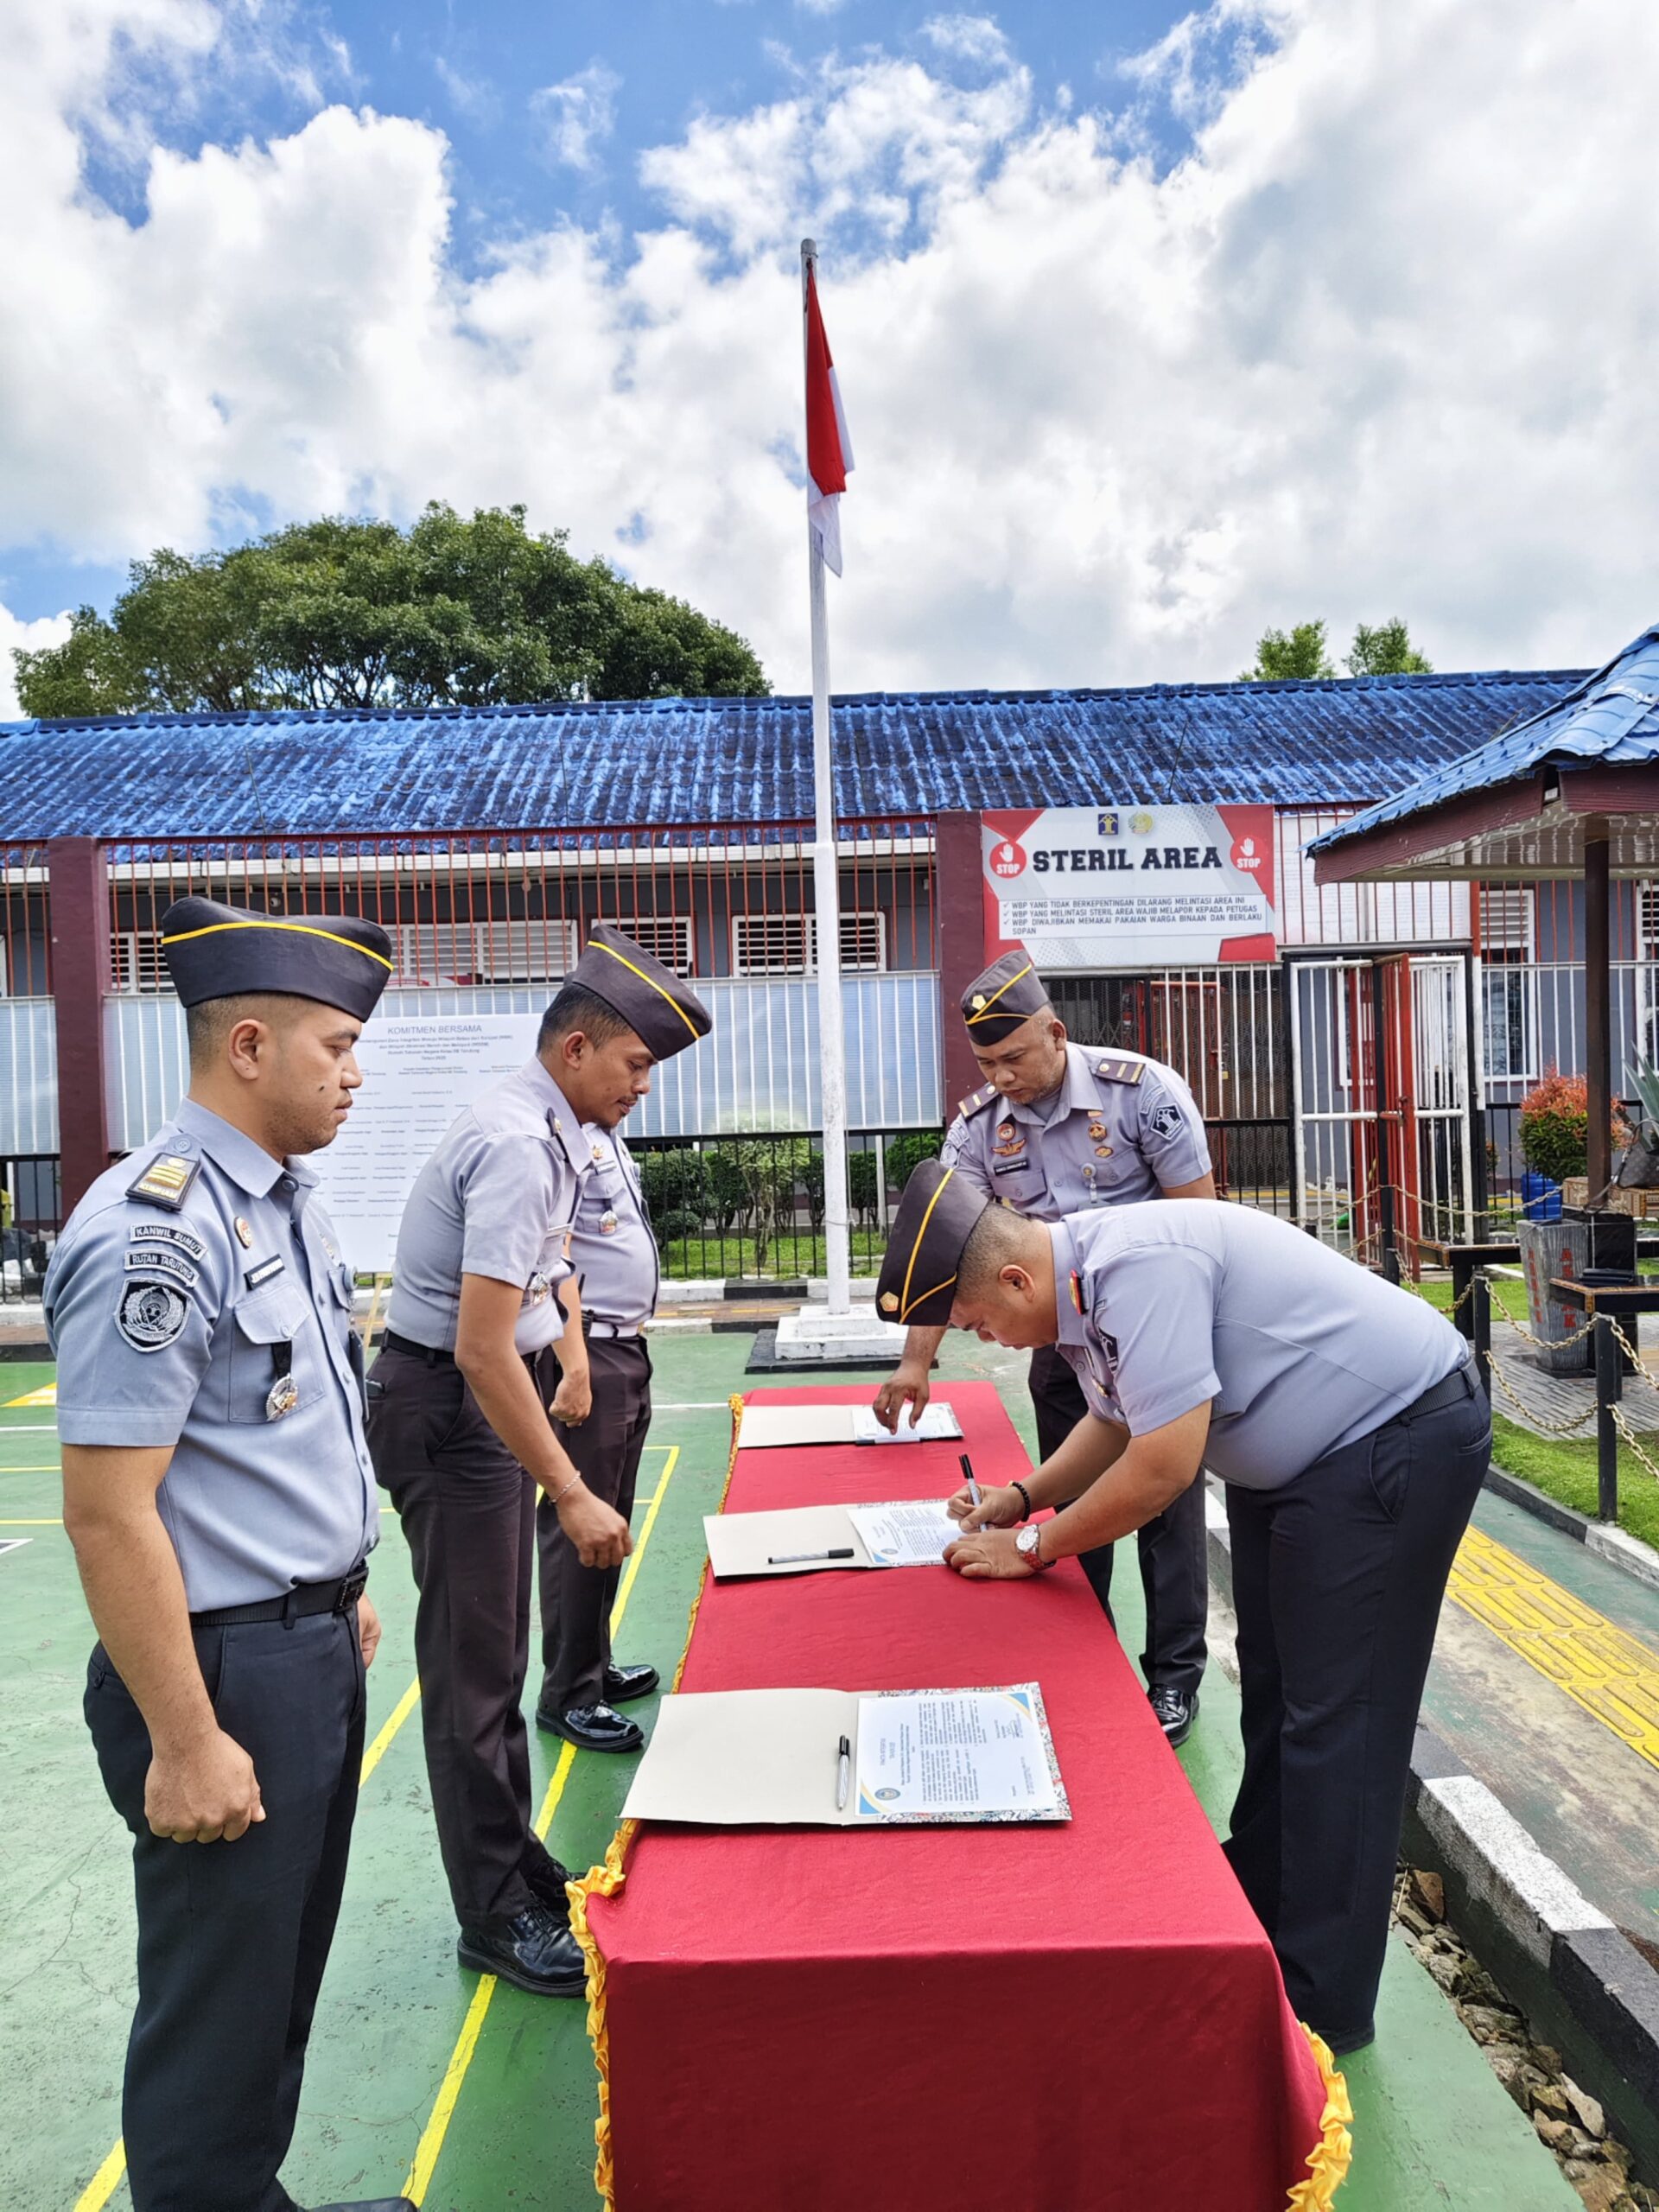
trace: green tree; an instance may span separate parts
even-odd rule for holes
[[[1412,645],[1405,620],[1395,617],[1373,626],[1362,622],[1357,625],[1352,648],[1344,659],[1350,674],[1355,677],[1433,673],[1432,664]]]
[[[1278,628],[1268,628],[1257,641],[1255,665],[1243,672],[1241,680],[1258,682],[1332,679],[1337,672],[1329,658],[1325,620],[1316,620],[1295,625],[1288,634]]]
[[[83,606],[62,645],[14,652],[23,710],[42,718],[124,713],[499,704],[556,699],[765,694],[769,688],[761,665],[743,639],[684,602],[631,583],[604,560],[581,561],[568,550],[565,532],[529,533],[522,506],[477,510],[469,520],[435,501],[407,531],[385,521],[333,517],[290,525],[237,548],[191,558],[164,549],[134,565],[108,620]]]

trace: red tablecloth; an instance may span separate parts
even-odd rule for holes
[[[617,2212],[1283,2212],[1319,2139],[1325,2085],[1288,2007],[1274,1959],[1078,1567],[1067,1561],[1038,1584],[975,1584],[918,1568],[706,1585],[680,1683],[684,1690],[808,1685],[866,1689],[1040,1682],[1072,1811],[1069,1825],[842,1831],[641,1827],[626,1853],[626,1886],[588,1899],[588,1923],[603,1962],[599,2028],[608,2049],[610,2142]],[[955,1444],[886,1451],[843,1446],[739,1453],[726,1510],[940,1494],[957,1484]],[[945,1390],[984,1478],[1024,1471],[1027,1458],[991,1385],[953,1382]],[[868,1402],[868,1386],[755,1392],[769,1402]]]

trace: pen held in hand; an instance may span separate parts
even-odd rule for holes
[[[856,1555],[855,1548],[848,1547],[819,1551],[803,1552],[791,1554],[769,1555],[767,1564],[777,1565],[810,1563],[854,1559]]]
[[[965,1452],[959,1455],[959,1465],[969,1490],[972,1510],[978,1510],[982,1502],[981,1494],[974,1472],[969,1457]]]
[[[850,1789],[850,1744],[848,1736],[842,1735],[839,1740],[837,1757],[837,1786],[836,1806],[838,1811],[845,1808]]]

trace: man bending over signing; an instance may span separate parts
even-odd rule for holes
[[[1027,1480],[950,1501],[964,1530],[945,1557],[967,1579],[1032,1579],[1163,1512],[1207,1467],[1224,1480],[1231,1536],[1246,1764],[1224,1849],[1274,1948],[1294,2006],[1338,2054],[1370,2042],[1413,1734],[1446,1578],[1491,1456],[1491,1412],[1460,1337],[1431,1307],[1273,1217],[1224,1202],[1144,1203],[1037,1223],[986,1200],[940,1161],[918,1166],[905,1192],[879,1280],[908,1323],[954,1325],[1008,1347],[1057,1344],[1082,1382],[1089,1413]],[[1068,1498],[1075,1501],[1041,1523],[1030,1516]]]

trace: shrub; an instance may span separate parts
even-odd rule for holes
[[[1520,1111],[1521,1146],[1527,1166],[1558,1183],[1586,1172],[1588,1109],[1586,1081],[1583,1076],[1565,1076],[1553,1066],[1522,1102]],[[1610,1134],[1615,1147],[1629,1144],[1630,1130],[1616,1106],[1611,1117]]]
[[[924,1160],[938,1156],[942,1149],[944,1133],[941,1131],[914,1131],[890,1140],[886,1147],[887,1176],[890,1186],[901,1192],[917,1166]]]

